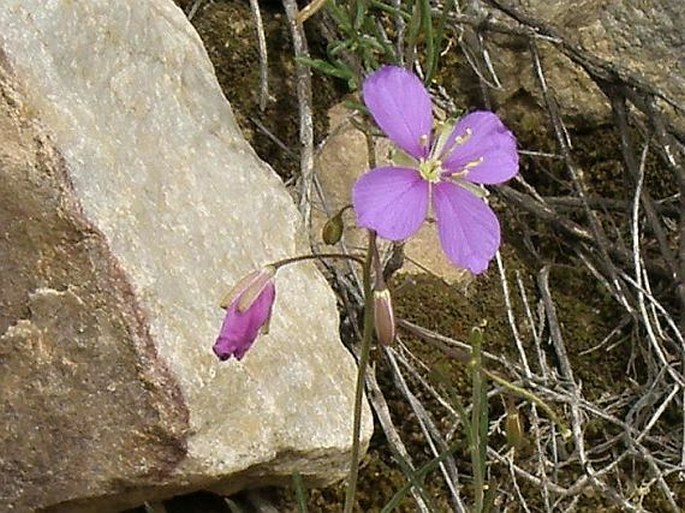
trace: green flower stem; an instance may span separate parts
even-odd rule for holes
[[[485,450],[487,446],[487,427],[488,423],[487,410],[487,400],[484,387],[481,362],[482,330],[474,327],[471,332],[470,341],[472,347],[470,360],[468,365],[471,369],[472,379],[472,407],[471,418],[472,444],[470,448],[473,470],[474,512],[479,513],[483,512],[485,476],[486,466]]]
[[[306,260],[327,259],[337,259],[350,260],[358,263],[363,266],[365,265],[365,260],[357,256],[340,253],[323,253],[317,254],[301,255],[284,259],[270,264],[272,266],[276,269],[278,269],[284,266]]]
[[[352,513],[356,491],[359,466],[361,417],[366,368],[368,363],[374,325],[373,299],[371,279],[371,270],[373,262],[376,235],[374,231],[369,230],[369,243],[365,260],[363,266],[363,283],[365,300],[363,322],[363,331],[360,356],[359,356],[354,408],[353,431],[352,449],[349,475],[345,498],[343,513]]]

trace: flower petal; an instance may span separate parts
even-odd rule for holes
[[[245,311],[241,312],[238,307],[242,295],[236,298],[228,308],[218,337],[213,347],[214,352],[221,361],[226,360],[233,356],[240,361],[252,345],[257,337],[261,328],[269,321],[275,297],[275,285],[271,282],[265,285],[261,293]]]
[[[419,228],[426,217],[428,207],[429,183],[421,177],[417,170],[406,168],[383,167],[374,169],[360,177],[353,186],[352,195],[353,206],[357,215],[357,222],[359,226],[375,230],[381,237],[395,241],[402,240],[414,234]]]
[[[444,251],[452,263],[460,267],[468,269],[474,274],[478,274],[486,270],[490,261],[494,256],[500,245],[500,228],[498,220],[494,213],[487,204],[466,190],[450,182],[441,182],[433,187],[433,207],[437,220],[439,237]]]
[[[394,143],[415,158],[422,158],[428,155],[432,123],[432,110],[430,97],[426,89],[418,77],[411,72],[403,68],[395,66],[384,66],[365,79],[362,90],[363,100],[378,125]]]
[[[495,113],[484,111],[479,111],[470,114],[461,119],[456,125],[445,147],[450,149],[458,137],[464,140],[461,144],[454,146],[448,156],[443,159],[443,168],[455,173],[468,169],[468,173],[462,178],[480,184],[496,184],[504,182],[516,175],[519,166],[516,140],[512,132],[507,129]]]

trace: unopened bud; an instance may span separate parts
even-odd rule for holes
[[[382,344],[388,346],[393,343],[395,336],[395,324],[390,292],[387,288],[378,290],[374,290],[374,314],[375,330],[378,341]]]
[[[276,270],[275,266],[268,266],[260,270],[250,273],[237,284],[222,301],[222,306],[227,310],[218,336],[213,346],[213,351],[222,362],[234,356],[238,360],[242,359],[246,353],[252,346],[260,331],[268,330],[268,326],[275,299],[276,292],[274,278]]]
[[[342,216],[345,209],[341,210],[335,215],[327,220],[322,229],[322,238],[325,244],[330,245],[336,244],[341,239],[344,227]]]
[[[237,298],[238,300],[237,308],[239,312],[247,311],[268,284],[272,281],[276,270],[273,266],[267,266],[259,270],[251,272],[240,280],[222,300],[220,304],[221,308],[227,309]]]

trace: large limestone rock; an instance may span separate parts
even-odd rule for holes
[[[223,316],[216,303],[235,281],[263,263],[301,252],[298,214],[276,175],[255,156],[240,134],[198,37],[171,0],[53,0],[3,0],[0,4],[0,382],[0,511],[27,512],[42,508],[49,512],[112,511],[203,487],[227,493],[246,487],[288,481],[294,469],[319,484],[341,477],[347,469],[355,375],[353,360],[339,342],[335,298],[312,264],[284,269],[277,277],[277,299],[269,335],[261,337],[243,361],[218,362],[210,350]],[[364,439],[370,438],[371,421],[366,407]]]

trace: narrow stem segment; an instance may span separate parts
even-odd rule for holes
[[[307,260],[326,259],[335,259],[350,260],[356,262],[361,265],[365,265],[365,260],[357,256],[340,253],[323,253],[319,254],[300,255],[280,260],[271,264],[276,270],[287,265]]]
[[[469,364],[472,375],[472,413],[471,420],[472,440],[471,455],[473,471],[474,489],[474,513],[481,513],[483,510],[486,463],[485,452],[487,445],[487,425],[488,421],[487,412],[488,408],[481,371],[482,329],[474,328],[471,332],[470,340],[472,348]]]
[[[500,385],[511,393],[531,402],[535,404],[539,407],[544,410],[547,415],[561,430],[562,437],[566,440],[571,439],[572,433],[568,427],[559,417],[554,410],[535,394],[506,380],[495,373],[481,368],[482,373],[494,382]]]
[[[373,330],[374,308],[371,278],[371,273],[376,235],[374,231],[369,230],[369,243],[363,267],[364,307],[362,342],[358,365],[358,371],[355,394],[352,447],[349,479],[346,493],[343,513],[352,513],[357,486],[360,450],[360,438],[362,407],[365,378],[366,368],[368,363]]]

